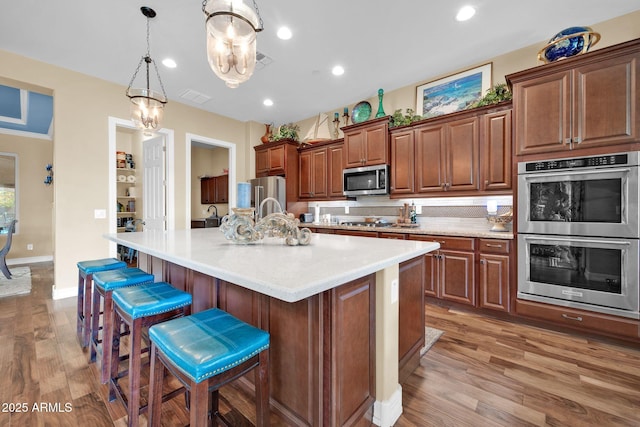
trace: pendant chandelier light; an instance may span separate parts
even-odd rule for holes
[[[204,0],[202,4],[202,10],[206,16],[205,26],[206,30],[208,61],[215,74],[223,80],[229,88],[235,88],[250,78],[254,71],[256,63],[256,33],[262,31],[263,24],[255,0],[253,2],[254,9],[239,0]]]
[[[142,14],[147,18],[146,35],[147,48],[146,55],[141,58],[128,86],[126,94],[132,103],[131,108],[131,120],[140,128],[146,130],[153,130],[159,128],[163,117],[163,112],[164,106],[167,102],[166,94],[155,61],[150,57],[149,38],[149,19],[156,17],[156,12],[152,9],[148,7],[141,7]],[[135,79],[142,66],[143,61],[145,65],[146,75],[146,87],[142,88],[132,88]],[[162,93],[155,91],[150,88],[150,65],[153,65]]]

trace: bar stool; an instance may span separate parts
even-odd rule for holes
[[[140,406],[140,377],[142,360],[142,337],[143,329],[160,322],[190,314],[190,306],[192,302],[192,296],[188,293],[179,290],[165,282],[156,282],[131,287],[115,289],[112,295],[114,306],[113,343],[110,363],[111,369],[111,375],[109,389],[109,400],[113,402],[117,397],[121,400],[128,412],[128,427],[139,426],[139,415],[147,410],[147,405]],[[120,336],[119,332],[121,321],[129,327],[130,333],[128,359],[129,363],[128,370],[120,372],[119,367],[120,355],[119,348]],[[129,399],[125,394],[117,381],[128,374]],[[173,393],[166,398],[173,397]]]
[[[112,293],[114,289],[138,285],[154,281],[154,276],[145,272],[138,268],[133,267],[95,273],[93,277],[94,285],[94,291],[92,297],[92,313],[94,313],[91,320],[90,363],[95,363],[98,351],[98,345],[102,342],[101,368],[100,379],[103,384],[107,383],[109,378],[109,363],[112,350],[113,318],[113,306]],[[102,340],[99,339],[99,317],[101,300],[104,300],[103,305]]]
[[[256,427],[265,427],[269,425],[269,399],[268,366],[270,337],[268,333],[245,323],[219,309],[213,308],[185,317],[153,325],[149,330],[149,337],[151,341],[151,360],[149,396],[149,425],[153,427],[160,426],[160,420],[164,369],[168,369],[185,387],[189,395],[190,426],[206,426],[210,409],[211,420],[218,420],[230,425],[218,411],[218,389],[255,368],[256,412]]]
[[[124,268],[128,265],[124,262],[114,258],[81,261],[77,263],[78,271],[77,323],[77,336],[82,348],[86,348],[89,344],[90,334],[91,310],[91,293],[93,281],[93,274],[98,272]]]

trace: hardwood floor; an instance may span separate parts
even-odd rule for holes
[[[446,332],[421,360],[421,365],[403,385],[404,413],[395,426],[640,426],[640,346],[618,345],[485,317],[429,304],[426,308],[428,325]],[[3,375],[0,380],[0,426],[126,426],[126,415],[121,403],[107,401],[107,386],[99,384],[96,366],[87,364],[87,352],[80,349],[75,336],[75,298],[55,301],[51,299],[53,268],[51,263],[31,264],[33,287],[30,295],[0,299],[0,363]],[[231,385],[224,388],[221,409],[239,426],[250,425],[255,415],[252,399]],[[188,421],[183,399],[178,398],[163,406],[163,426],[185,425]],[[271,425],[287,425],[273,413]],[[141,424],[146,426],[146,416],[142,415]],[[227,402],[233,402],[235,409],[231,409]]]

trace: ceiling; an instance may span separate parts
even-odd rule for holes
[[[344,107],[376,95],[378,88],[388,91],[429,80],[526,46],[542,43],[564,28],[577,25],[591,25],[640,9],[640,0],[544,0],[528,1],[498,0],[400,0],[393,2],[374,0],[281,0],[257,1],[265,30],[258,35],[258,50],[272,60],[236,89],[229,89],[208,67],[205,49],[204,17],[200,1],[172,0],[111,0],[107,2],[80,0],[59,0],[53,1],[19,0],[5,3],[0,14],[0,49],[127,86],[140,59],[146,52],[146,19],[139,11],[140,6],[151,6],[158,14],[150,23],[151,56],[156,61],[170,102],[179,102],[242,121],[273,122],[278,124],[305,119],[321,112],[340,111]],[[460,24],[454,19],[457,9],[464,4],[476,5],[477,15],[471,20]],[[206,103],[198,104],[180,97],[189,90],[211,97]],[[283,24],[293,31],[293,38],[285,42],[277,38],[276,31]],[[172,57],[179,65],[174,69],[165,68],[160,61],[166,57]],[[347,72],[336,78],[330,71],[335,64],[342,64]],[[274,106],[268,108],[261,103],[266,97],[274,100]]]

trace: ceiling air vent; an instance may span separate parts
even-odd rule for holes
[[[273,60],[269,57],[262,53],[258,51],[256,53],[256,69],[261,69],[273,62]]]
[[[188,100],[196,104],[203,104],[210,100],[211,98],[210,96],[203,94],[191,89],[188,89],[179,96],[182,98]]]

